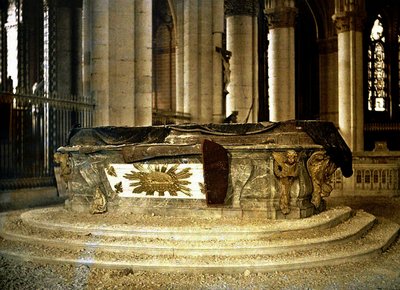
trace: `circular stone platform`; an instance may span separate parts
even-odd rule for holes
[[[261,272],[287,270],[342,263],[371,257],[385,251],[398,235],[399,225],[384,219],[378,219],[374,216],[363,211],[354,211],[348,207],[337,207],[305,219],[293,220],[271,220],[259,218],[217,217],[175,217],[169,216],[107,213],[100,215],[70,212],[61,207],[51,207],[41,209],[13,212],[1,214],[0,249],[1,254],[27,260],[46,262],[80,264],[98,267],[144,270],[167,272],[171,271],[186,272],[200,271],[205,272],[242,272],[246,270]]]

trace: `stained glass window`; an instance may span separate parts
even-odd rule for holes
[[[385,61],[385,33],[382,23],[381,15],[378,15],[371,30],[368,51],[368,111],[388,111],[389,101],[388,103],[387,84],[387,67]]]

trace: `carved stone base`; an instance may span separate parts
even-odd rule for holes
[[[330,195],[330,179],[338,166],[347,173],[351,171],[351,154],[333,125],[325,122],[297,122],[291,121],[282,123],[186,125],[166,127],[126,128],[99,128],[78,130],[71,138],[70,146],[60,148],[57,158],[65,170],[63,176],[67,183],[68,209],[80,212],[102,213],[106,211],[130,213],[135,212],[152,214],[156,211],[168,215],[222,214],[262,216],[271,219],[296,219],[308,217],[323,210],[323,197]],[[204,159],[204,140],[218,145],[225,153],[224,165],[211,155]],[[213,168],[223,169],[224,182],[219,183],[217,203],[207,201],[207,190],[211,190],[219,178]],[[206,182],[214,183],[206,186]]]

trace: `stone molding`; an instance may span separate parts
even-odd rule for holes
[[[275,8],[267,9],[265,11],[268,21],[268,25],[269,29],[294,27],[295,25],[296,17],[297,13],[297,9],[292,7],[279,7]]]
[[[334,53],[338,51],[338,42],[337,37],[331,37],[333,38],[322,39],[318,41],[318,45],[319,53],[322,54],[329,54]]]
[[[355,31],[362,32],[364,25],[365,15],[366,14],[352,11],[350,12],[345,12],[337,13],[332,16],[332,18],[335,24],[337,31],[337,33],[347,32],[351,30],[351,31]]]
[[[255,16],[257,16],[259,12],[259,9],[258,2],[254,0],[226,0],[224,1],[225,11],[225,17],[241,15]]]

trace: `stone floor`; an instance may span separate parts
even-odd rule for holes
[[[141,271],[133,271],[129,269],[119,270],[109,270],[92,268],[85,266],[46,264],[35,263],[28,261],[18,261],[5,257],[0,257],[0,289],[400,289],[400,243],[398,239],[386,252],[376,258],[354,263],[347,263],[339,265],[281,272],[263,273],[253,273],[247,270],[238,274],[203,274],[161,273]],[[387,218],[400,224],[400,198],[367,197],[345,198],[327,198],[328,207],[347,205],[355,209],[362,209],[379,217]]]
[[[55,204],[63,203],[66,197],[59,196],[58,192],[56,187],[39,187],[37,188],[26,188],[14,190],[4,190],[0,191],[0,212],[30,207],[45,206]]]

